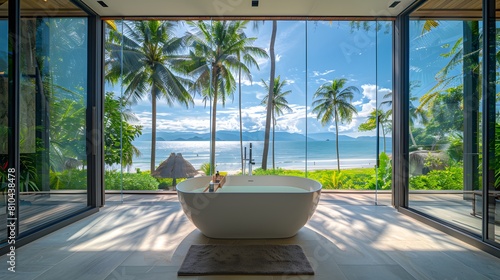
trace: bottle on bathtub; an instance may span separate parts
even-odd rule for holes
[[[220,181],[220,176],[219,171],[216,171],[215,178],[215,183],[219,183]]]

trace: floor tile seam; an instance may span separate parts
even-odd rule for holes
[[[23,274],[37,274],[33,276],[34,277],[29,279],[34,280],[38,277],[41,276],[41,275],[49,270],[54,267],[53,265],[51,266],[49,266],[45,269],[41,271],[37,271],[25,272],[19,271],[17,267],[15,274],[16,273]],[[23,277],[23,280],[30,280],[28,279],[24,279]],[[9,272],[9,274],[11,273],[13,272]]]
[[[397,258],[393,257],[393,254],[387,254],[393,261],[397,263],[409,274],[416,279],[427,280],[432,280],[425,275],[418,272],[418,270],[410,269],[408,269],[406,265],[404,264],[408,263],[412,264],[412,262],[402,262],[400,258]],[[393,250],[398,253],[402,252],[396,248],[393,249]],[[410,268],[412,268],[414,267],[410,265]],[[419,274],[417,275],[414,274]]]
[[[65,246],[70,247],[75,247],[74,245],[79,243],[80,240],[85,236],[92,230],[102,222],[102,220],[116,210],[116,206],[112,206],[114,207],[104,210],[100,211],[97,213],[93,214],[88,217],[85,218],[89,219],[93,217],[95,218],[87,225],[85,230],[82,231],[84,232],[80,232],[79,236],[73,240],[65,242]],[[74,250],[72,254],[70,256],[77,252],[82,251],[80,250]],[[93,216],[98,215],[97,219]],[[77,226],[77,224],[73,224],[71,225]],[[57,233],[59,231],[57,231],[53,233]],[[99,213],[103,213],[101,214],[99,216]],[[105,210],[107,213],[104,213]],[[81,228],[79,231],[82,230]]]
[[[121,262],[116,264],[117,265],[112,266],[112,268],[109,273],[105,275],[102,279],[106,279],[109,275],[127,259],[132,253],[131,251],[127,251],[126,255]],[[43,275],[43,273],[47,272],[49,270],[47,270],[45,271],[37,276],[38,277],[33,278],[33,280],[36,280]],[[80,251],[75,251],[74,253],[69,256],[68,257],[68,258],[73,255],[79,252]],[[93,255],[99,254],[103,252],[93,252]],[[53,265],[50,269],[54,269],[56,266],[57,265]],[[56,264],[59,265],[63,262],[61,261]],[[66,260],[67,258],[63,259]],[[45,279],[47,278],[42,278]],[[90,253],[89,251],[88,253]],[[88,279],[90,279],[89,277]],[[92,279],[94,279],[93,277]]]
[[[482,270],[478,270],[474,267],[469,264],[470,263],[465,262],[461,259],[456,258],[448,253],[448,250],[444,251],[441,252],[445,254],[445,255],[452,259],[469,268],[479,274],[484,276],[485,278],[489,279],[493,279],[488,275],[483,273]],[[487,254],[486,252],[480,251],[476,248],[464,248],[468,251],[467,252],[471,254],[476,253],[482,253]],[[499,262],[500,264],[500,260],[499,258]]]
[[[135,252],[135,250],[133,251],[126,251],[128,252],[127,256],[123,258],[121,262],[116,264],[109,272],[109,273],[105,275],[103,279],[107,279],[113,272],[114,271],[119,267]]]
[[[413,277],[413,279],[424,280],[435,280],[431,278],[429,278],[423,274],[415,275],[410,271],[401,263],[396,260],[391,256],[388,253],[388,257],[392,259],[395,263],[396,264],[367,264],[343,265],[346,266],[397,266],[404,270],[407,273]],[[418,272],[417,270],[414,271]],[[341,266],[340,264],[339,267]]]

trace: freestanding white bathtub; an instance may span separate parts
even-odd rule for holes
[[[270,238],[287,238],[293,236],[304,226],[314,213],[319,200],[322,186],[319,182],[305,178],[289,176],[228,176],[223,187],[215,192],[203,192],[210,182],[211,177],[199,177],[186,180],[177,185],[178,198],[186,215],[203,234],[211,238],[239,239]]]

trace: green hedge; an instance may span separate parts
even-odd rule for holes
[[[50,188],[56,190],[70,190],[74,189],[79,190],[85,190],[87,185],[87,170],[68,170],[61,172],[50,172]],[[160,183],[157,179],[153,177],[147,172],[143,172],[139,173],[123,173],[123,190],[158,190],[158,186]],[[107,171],[104,177],[106,190],[121,190],[122,176],[119,172],[113,171]],[[171,179],[161,179],[167,185],[169,180],[171,185]]]
[[[157,179],[148,174],[138,173],[123,173],[123,177],[119,172],[109,171],[105,173],[105,186],[106,190],[122,190],[121,184],[123,179],[123,190],[158,190],[159,183]]]
[[[324,189],[359,190],[373,190],[376,188],[375,173],[375,168],[358,168],[356,169],[346,169],[339,172],[335,170],[314,170],[307,173],[308,178],[315,180],[321,183]],[[463,168],[459,166],[457,167],[450,167],[443,170],[434,170],[425,175],[416,176],[410,178],[410,189],[415,190],[463,190]],[[147,190],[170,189],[172,184],[172,179],[157,179],[153,177],[147,172],[129,173],[123,173],[123,190]],[[51,189],[86,189],[87,183],[87,170],[67,170],[63,172],[51,172],[50,177]],[[116,171],[107,171],[105,175],[105,185],[107,190],[121,190],[121,185],[122,175]],[[255,169],[253,175],[281,175],[305,177],[305,172],[296,170],[289,170],[281,169],[269,170]],[[387,190],[391,189],[391,178],[390,168],[383,170],[379,167],[379,173],[378,190]],[[178,179],[178,183],[185,179]]]

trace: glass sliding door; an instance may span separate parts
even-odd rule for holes
[[[8,109],[9,107],[8,92],[8,26],[9,22],[8,17],[8,1],[7,1],[0,5],[0,220],[7,221],[8,193],[8,186],[9,182],[8,177],[8,160],[9,156],[8,141]],[[0,225],[0,244],[7,242],[8,234],[6,221]]]
[[[488,36],[484,38],[489,51],[485,57],[486,64],[485,68],[490,74],[487,78],[487,96],[485,97],[489,105],[487,110],[488,114],[487,129],[489,133],[487,148],[489,166],[488,170],[489,178],[487,189],[488,196],[487,205],[488,218],[486,223],[486,228],[485,239],[500,247],[500,99],[498,94],[500,87],[498,72],[500,68],[500,62],[496,59],[500,51],[500,39],[498,36],[500,28],[500,22],[498,16],[495,16],[495,11],[500,3],[496,3],[496,8],[494,3],[488,8],[494,11],[489,13],[484,22],[489,21]]]
[[[375,31],[375,42],[376,46],[375,51],[376,59],[375,63],[376,87],[376,94],[375,135],[378,139],[378,148],[375,152],[376,164],[376,184],[375,189],[382,192],[378,193],[375,200],[377,204],[391,205],[392,175],[392,136],[393,132],[392,121],[392,100],[393,96],[392,83],[392,72],[393,62],[392,64],[393,44],[392,40],[393,34],[393,21],[374,21]],[[370,121],[374,117],[373,113],[369,117]]]
[[[19,216],[20,234],[29,233],[54,221],[83,210],[88,207],[87,188],[87,157],[86,120],[88,91],[87,86],[88,21],[86,17],[51,17],[49,11],[22,10],[21,14],[22,18],[20,28],[20,94],[19,141],[20,158],[19,183]],[[64,5],[72,6],[69,2]]]
[[[455,20],[445,20],[441,18],[428,18],[417,10],[410,21],[410,121],[409,125],[411,137],[409,161],[409,207],[444,223],[479,236],[483,234],[484,203],[483,194],[483,178],[486,169],[483,165],[482,141],[485,136],[482,107],[483,72],[484,52],[482,45],[484,36],[483,23],[480,12],[475,16],[459,16],[460,11],[455,11]],[[474,5],[481,7],[481,1],[472,1]]]
[[[314,178],[316,171],[327,170],[327,175],[317,179],[321,181],[325,189],[391,190],[391,127],[392,41],[392,22],[362,21],[309,21],[307,33],[308,112],[308,143],[307,147],[308,163],[308,174]],[[375,168],[379,157],[379,169]],[[376,179],[378,172],[381,179]]]

